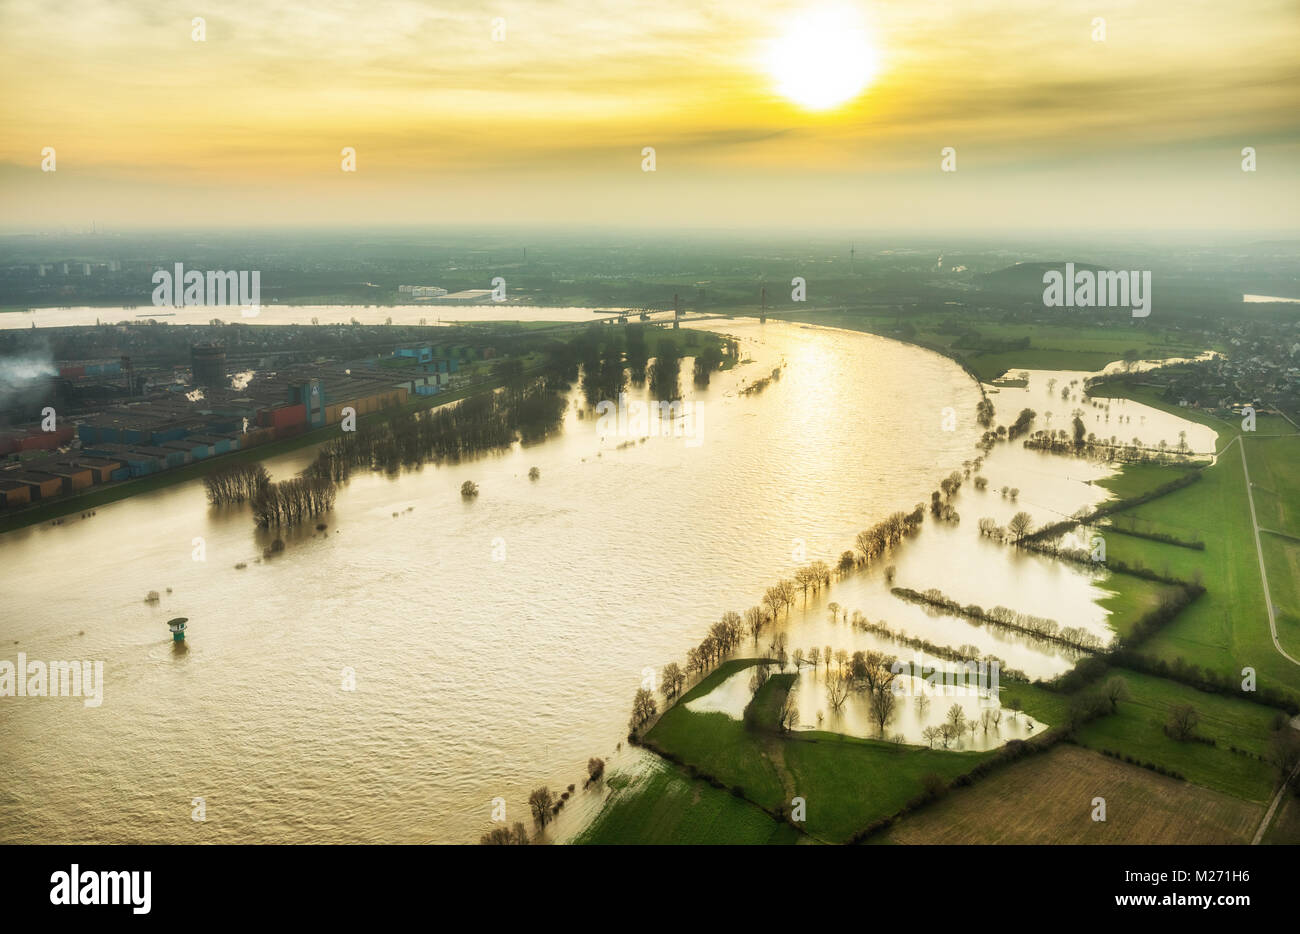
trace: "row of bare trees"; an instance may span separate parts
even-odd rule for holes
[[[566,400],[544,377],[530,380],[523,378],[497,392],[484,392],[453,404],[422,412],[399,415],[379,423],[365,423],[323,445],[315,462],[305,471],[305,475],[343,482],[356,467],[393,472],[425,463],[454,462],[487,451],[505,449],[519,439],[534,440],[554,430],[562,420]]]
[[[296,525],[333,508],[337,489],[331,480],[320,478],[298,477],[276,483],[268,483],[259,488],[252,500],[252,508],[255,522],[259,527],[286,526]]]
[[[890,591],[901,599],[934,606],[953,614],[981,621],[1066,645],[1072,648],[1090,652],[1101,651],[1105,646],[1099,637],[1081,627],[1062,627],[1054,620],[1017,612],[1001,605],[987,610],[975,604],[963,605],[948,597],[935,587],[919,592],[908,588],[894,587]]]
[[[924,520],[924,506],[919,503],[911,513],[897,511],[870,528],[859,532],[855,540],[856,547],[863,563],[868,564],[899,543],[903,538],[916,530]]]
[[[744,620],[736,611],[727,611],[718,622],[714,623],[698,647],[688,650],[685,670],[689,673],[702,673],[712,668],[738,644],[745,630]]]
[[[850,691],[865,694],[871,717],[883,738],[885,728],[897,709],[898,696],[892,687],[897,676],[895,657],[876,650],[855,651],[848,659],[847,668],[844,663],[845,650],[840,649],[836,656],[841,664],[836,673],[831,673],[829,663],[831,648],[826,646],[827,667],[826,688],[827,701],[833,710],[842,709]]]
[[[998,541],[1019,544],[1031,531],[1033,527],[1033,518],[1027,511],[1019,511],[1010,519],[1007,527],[999,527],[994,519],[986,517],[979,520],[978,527],[981,535],[992,538]]]
[[[983,733],[987,734],[991,731],[998,734],[1002,715],[1002,708],[985,708],[979,718],[967,718],[964,709],[958,704],[954,703],[948,710],[946,720],[942,724],[927,726],[922,732],[930,747],[934,747],[936,741],[941,742],[943,748],[947,749],[953,741],[960,738],[963,733],[968,731],[973,739],[976,732],[982,727]]]
[[[1022,671],[1009,667],[1003,659],[991,653],[985,653],[975,644],[966,644],[956,647],[938,644],[924,638],[910,635],[904,630],[895,630],[884,621],[872,622],[860,611],[854,610],[850,618],[849,611],[832,602],[829,607],[832,622],[839,622],[841,610],[845,621],[854,628],[949,661],[996,663],[999,669],[1005,676],[1015,680],[1027,681],[1032,680]],[[829,645],[825,649],[825,661],[829,670],[831,649]],[[816,664],[816,658],[811,652],[808,659]],[[844,651],[840,650],[837,657],[845,655]]]
[[[233,464],[207,474],[203,479],[208,502],[213,505],[237,504],[253,499],[260,489],[264,488],[270,481],[270,476],[262,464]]]

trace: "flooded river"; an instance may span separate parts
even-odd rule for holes
[[[269,536],[254,529],[248,510],[210,508],[197,481],[102,506],[94,516],[0,535],[4,606],[0,658],[103,661],[103,704],[89,708],[76,698],[7,698],[0,701],[0,834],[2,842],[470,842],[489,829],[493,798],[526,824],[529,789],[581,783],[589,755],[608,755],[625,735],[631,700],[646,667],[681,659],[723,612],[756,604],[764,588],[812,559],[833,564],[858,531],[895,510],[927,501],[938,480],[975,455],[977,388],[956,365],[935,354],[863,333],[741,320],[701,324],[734,335],[753,360],[686,394],[700,405],[696,440],[603,433],[573,399],[562,434],[542,444],[475,461],[396,475],[362,474],[341,489],[326,530],[285,533],[286,550],[261,561]],[[1001,499],[966,486],[955,500],[960,525],[927,524],[893,559],[902,587],[937,587],[964,603],[1003,604],[1105,634],[1104,575],[982,541],[974,525],[983,514],[1007,520]],[[1073,663],[1054,649],[895,600],[876,571],[846,577],[790,615],[791,645],[888,646],[828,616],[828,600],[942,644],[974,643],[1033,675],[1052,675]],[[1015,481],[1023,507],[1047,518],[1105,498],[1095,482],[1107,469],[1004,445],[985,464],[992,488]],[[266,463],[276,480],[295,474],[314,456],[308,449]],[[176,651],[164,624],[172,616],[189,617],[188,649]],[[783,376],[759,394],[737,391],[784,363]],[[465,479],[478,483],[482,494],[468,502],[458,492]],[[955,430],[943,430],[947,407],[958,413]]]

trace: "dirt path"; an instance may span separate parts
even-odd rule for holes
[[[1258,560],[1263,586],[1271,638],[1276,649],[1282,656],[1299,667],[1300,662],[1283,649],[1278,638],[1274,607],[1269,589],[1260,535],[1260,527],[1257,521],[1253,499],[1253,495],[1244,445],[1238,435],[1224,448],[1224,452],[1234,443],[1238,444],[1241,456]]]

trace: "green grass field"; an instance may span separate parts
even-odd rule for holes
[[[1113,573],[1099,586],[1110,591],[1110,595],[1097,601],[1098,605],[1109,611],[1108,622],[1121,638],[1129,636],[1135,625],[1146,613],[1160,605],[1162,597],[1176,595],[1180,589],[1174,585],[1160,583],[1121,573]],[[1112,539],[1120,536],[1106,536],[1107,551],[1110,558]]]
[[[1203,481],[1128,511],[1160,529],[1179,537],[1202,536],[1206,546],[1204,552],[1122,535],[1107,536],[1108,560],[1119,560],[1190,580],[1199,574],[1208,592],[1142,645],[1145,653],[1171,661],[1178,658],[1239,678],[1243,666],[1255,667],[1264,682],[1294,689],[1300,686],[1300,669],[1278,654],[1271,641],[1240,456],[1232,449],[1213,467],[1205,469]]]
[[[1258,523],[1261,528],[1260,544],[1264,554],[1270,592],[1275,608],[1279,640],[1293,656],[1300,658],[1300,435],[1277,437],[1259,437],[1248,440],[1245,447]]]
[[[991,753],[955,752],[920,748],[817,731],[804,731],[789,735],[777,746],[785,759],[783,773],[789,775],[789,793],[806,799],[808,832],[829,842],[845,842],[873,821],[897,812],[924,788],[923,779],[933,773],[947,782],[970,769]]]
[[[1271,640],[1239,445],[1227,446],[1236,437],[1244,444],[1262,524],[1268,515],[1278,522],[1300,514],[1300,473],[1287,457],[1300,438],[1283,418],[1261,416],[1254,433],[1240,431],[1240,422],[1226,421],[1205,412],[1171,406],[1143,387],[1116,386],[1099,395],[1127,397],[1215,428],[1218,438],[1219,461],[1203,470],[1202,481],[1118,514],[1136,519],[1143,530],[1163,532],[1184,540],[1204,540],[1204,552],[1120,534],[1106,535],[1108,561],[1120,561],[1189,580],[1200,579],[1208,592],[1142,645],[1145,653],[1171,661],[1178,658],[1240,679],[1243,666],[1256,668],[1262,685],[1285,688],[1300,696],[1300,668],[1278,653]],[[1297,601],[1295,564],[1300,558],[1289,552],[1286,538],[1261,536],[1273,599],[1280,609],[1279,638],[1291,654],[1300,657],[1300,605]],[[1264,509],[1260,489],[1266,487],[1279,493],[1280,505]],[[1131,589],[1121,574],[1112,578],[1120,590]]]
[[[1260,526],[1300,538],[1300,436],[1293,435],[1281,437],[1261,437],[1250,439],[1246,447],[1247,462],[1252,480],[1256,514]]]
[[[1013,702],[1019,700],[1023,711],[1037,720],[1050,725],[1060,724],[1065,720],[1069,702],[1068,697],[1060,693],[1050,691],[1030,683],[1007,680],[1002,680],[1000,684],[1000,700],[1003,707],[1014,709]]]
[[[1274,769],[1266,762],[1230,750],[1230,745],[1257,755],[1267,755],[1272,722],[1278,711],[1244,700],[1201,692],[1180,683],[1117,668],[1109,677],[1122,677],[1127,684],[1131,698],[1120,702],[1116,713],[1094,720],[1079,729],[1078,743],[1098,751],[1110,750],[1181,773],[1190,781],[1253,802],[1267,802],[1274,791]],[[1195,734],[1216,740],[1218,746],[1192,741],[1177,741],[1163,731],[1171,709],[1182,704],[1192,704],[1201,718]]]
[[[1109,490],[1117,499],[1128,499],[1143,495],[1180,478],[1186,472],[1185,468],[1163,465],[1131,463],[1121,465],[1118,473],[1110,477],[1097,481],[1097,485]]]
[[[628,784],[612,792],[597,817],[571,842],[588,845],[743,845],[792,844],[799,841],[800,835],[792,826],[777,821],[751,803],[698,779],[690,779],[674,766],[655,759],[647,773],[629,780]]]
[[[770,676],[767,681],[754,696],[747,711],[753,726],[761,729],[773,731],[778,729],[781,709],[790,691],[797,679],[797,675],[793,673],[778,673]]]
[[[988,754],[933,750],[812,731],[783,734],[764,728],[753,729],[723,713],[695,713],[679,703],[667,711],[647,734],[646,742],[732,788],[741,788],[744,796],[767,810],[789,812],[796,796],[805,799],[807,833],[827,842],[845,842],[873,821],[895,812],[923,789],[923,778],[931,772],[947,780],[968,770]],[[751,720],[772,723],[792,677],[777,674],[762,688]],[[684,696],[683,702],[703,695],[752,660],[726,663]]]

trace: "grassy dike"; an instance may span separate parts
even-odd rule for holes
[[[724,663],[668,709],[643,738],[643,745],[675,765],[676,780],[643,781],[611,796],[597,818],[577,842],[590,843],[686,842],[701,822],[711,822],[719,806],[715,796],[708,796],[707,809],[696,815],[696,796],[683,793],[687,786],[702,779],[712,791],[751,804],[774,828],[764,842],[790,842],[777,828],[792,827],[788,820],[794,798],[804,798],[807,819],[795,825],[804,842],[848,843],[877,820],[895,814],[925,792],[929,782],[947,784],[994,754],[987,752],[961,752],[929,749],[817,731],[780,732],[774,728],[775,715],[793,681],[793,675],[774,674],[752,700],[741,721],[722,713],[697,713],[686,708],[687,703],[710,692],[731,676],[768,659],[742,659]],[[745,842],[726,832],[713,843]],[[664,835],[663,826],[681,828],[680,832]],[[752,837],[755,831],[747,825],[742,836]]]

